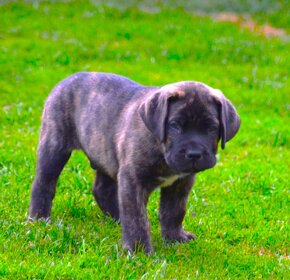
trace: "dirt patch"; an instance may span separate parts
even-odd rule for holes
[[[220,13],[213,15],[214,19],[220,22],[230,22],[235,24],[252,32],[261,34],[267,37],[283,37],[287,35],[285,30],[280,28],[276,28],[268,24],[261,25],[257,23],[248,17],[243,16],[235,14],[236,13],[227,12],[223,12],[225,13]]]

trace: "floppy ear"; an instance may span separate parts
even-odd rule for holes
[[[166,122],[168,114],[168,110],[169,100],[173,98],[178,96],[178,94],[161,90],[154,92],[143,101],[138,110],[142,120],[146,126],[152,133],[160,142],[164,142],[165,138],[165,130]]]
[[[238,131],[240,126],[240,119],[235,108],[229,100],[227,99],[221,94],[219,98],[220,104],[220,114],[219,114],[221,130],[221,146],[223,150],[225,147],[225,143],[232,139]]]

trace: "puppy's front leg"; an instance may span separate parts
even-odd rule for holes
[[[118,196],[119,204],[120,218],[122,230],[123,247],[127,250],[131,252],[136,251],[139,247],[147,253],[151,252],[153,249],[151,244],[150,231],[150,227],[149,222],[147,216],[146,204],[147,204],[149,192],[136,176],[134,176],[133,171],[123,170],[118,173]]]
[[[194,176],[192,175],[177,180],[170,187],[166,187],[161,189],[160,209],[160,220],[161,224],[162,236],[166,239],[170,240],[183,242],[187,242],[194,238],[198,238],[194,234],[184,231],[182,226],[182,222],[186,212],[186,208],[187,200],[188,196],[193,184],[194,180]]]

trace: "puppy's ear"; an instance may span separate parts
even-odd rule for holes
[[[165,138],[165,128],[168,115],[168,109],[170,100],[178,97],[178,93],[165,91],[161,90],[154,92],[150,95],[144,99],[143,103],[140,106],[138,111],[145,125],[160,142],[164,142]]]
[[[221,146],[223,150],[225,147],[226,142],[233,138],[238,131],[240,126],[240,119],[235,108],[230,101],[226,98],[224,96],[221,92],[219,92],[219,96],[220,110],[219,115],[221,130]]]

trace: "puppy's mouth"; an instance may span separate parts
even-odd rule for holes
[[[211,168],[215,166],[216,162],[216,157],[212,155],[206,154],[205,155],[199,159],[197,160],[191,160],[183,158],[179,158],[178,156],[169,156],[166,160],[168,166],[177,174],[184,173],[191,174],[200,172]]]
[[[203,160],[200,162],[194,162],[193,164],[193,168],[196,172],[200,172],[214,167],[216,163],[216,158],[214,157],[210,157],[209,159]]]

